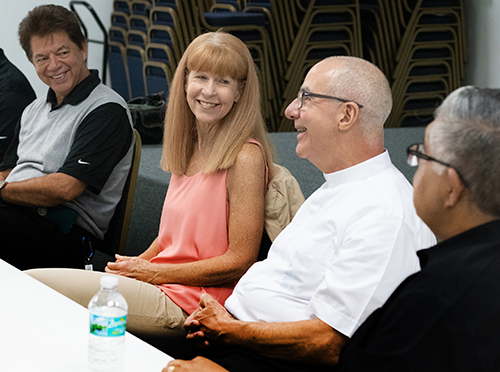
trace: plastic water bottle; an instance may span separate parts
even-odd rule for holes
[[[119,370],[122,364],[125,351],[125,335],[128,306],[126,301],[122,295],[117,291],[118,283],[118,278],[114,276],[106,275],[101,277],[100,283],[101,287],[100,291],[93,297],[88,306],[90,317],[90,327],[88,357],[90,370],[97,371],[115,371]]]

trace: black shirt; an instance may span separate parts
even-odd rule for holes
[[[6,57],[3,50],[0,47],[0,160],[1,160],[14,135],[14,130],[18,122],[25,107],[31,103],[36,97],[35,93],[27,79],[20,70],[9,61]]]
[[[375,311],[361,326],[342,350],[339,366],[340,371],[473,371],[500,371],[500,220],[482,225],[446,240],[431,248],[418,252],[422,270],[406,279],[391,296],[383,307]]]

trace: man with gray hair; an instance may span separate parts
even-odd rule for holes
[[[342,351],[340,362],[340,371],[500,371],[500,302],[497,297],[500,292],[500,158],[500,90],[463,87],[450,94],[436,111],[435,120],[427,127],[424,143],[408,147],[408,163],[418,168],[414,178],[414,203],[418,214],[442,242],[433,247],[418,252],[422,270],[404,281],[381,309],[374,312],[358,330]]]
[[[305,201],[290,224],[275,240],[265,261],[255,263],[241,279],[225,304],[227,311],[208,295],[202,295],[199,308],[185,321],[192,339],[199,339],[211,345],[206,356],[231,371],[281,371],[328,370],[336,363],[341,347],[373,310],[381,306],[402,280],[419,269],[416,250],[435,244],[434,236],[418,217],[412,204],[412,186],[392,164],[383,142],[383,125],[391,110],[392,100],[388,81],[379,69],[367,61],[352,57],[332,57],[316,64],[307,75],[297,97],[286,109],[287,117],[294,120],[298,134],[296,151],[299,157],[306,158],[324,173],[327,182]],[[199,358],[189,362],[172,361],[166,370],[207,370],[215,365],[206,359]]]

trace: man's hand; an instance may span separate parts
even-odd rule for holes
[[[189,361],[181,360],[176,360],[169,362],[168,366],[164,368],[162,372],[182,372],[186,371],[193,372],[222,372],[227,370],[215,363],[205,358],[201,357],[197,357],[194,359]]]
[[[223,306],[209,295],[205,293],[200,298],[199,308],[192,313],[186,320],[184,325],[188,330],[187,339],[193,339],[204,340],[205,345],[207,345],[211,342],[223,339],[230,324],[237,322],[225,309]]]
[[[154,284],[162,284],[160,283],[156,283],[157,273],[157,265],[153,264],[146,260],[138,257],[129,257],[123,256],[116,254],[116,262],[109,262],[104,270],[108,273],[119,275]]]
[[[200,298],[199,308],[192,313],[185,321],[185,326],[188,330],[187,338],[203,341],[206,346],[215,343],[221,343],[249,348],[269,357],[288,360],[292,360],[333,365],[337,363],[340,351],[348,338],[337,331],[319,319],[290,322],[246,322],[235,319],[215,300],[209,294],[203,294]]]

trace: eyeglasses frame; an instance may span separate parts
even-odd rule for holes
[[[298,98],[298,107],[300,110],[303,106],[303,98],[304,96],[308,96],[318,98],[333,99],[341,102],[344,103],[352,102],[356,104],[360,109],[364,106],[352,100],[348,100],[332,96],[314,93],[306,91],[300,90],[299,90],[297,98]]]
[[[467,187],[467,184],[463,178],[461,174],[455,167],[448,163],[442,161],[433,157],[429,156],[418,150],[420,148],[422,148],[424,144],[422,143],[415,143],[408,146],[406,151],[407,155],[407,163],[410,167],[414,167],[418,166],[418,160],[416,165],[410,164],[410,156],[412,155],[418,158],[416,159],[421,159],[429,161],[433,161],[452,169],[456,171],[456,172],[463,184]],[[415,146],[417,149],[411,149]]]

